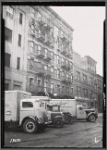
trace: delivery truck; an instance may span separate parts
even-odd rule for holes
[[[94,108],[89,109],[91,108],[84,108],[82,104],[80,106],[78,103],[76,99],[51,99],[50,103],[55,105],[55,104],[60,106],[60,111],[63,112],[68,112],[72,115],[72,119],[86,119],[86,120],[91,122],[95,122],[95,121],[98,117],[98,113],[96,109]]]
[[[45,129],[48,123],[48,119],[46,109],[45,111],[44,105],[46,105],[45,102],[40,101],[39,98],[32,99],[31,97],[31,93],[22,91],[5,91],[5,111],[4,119],[6,128],[7,127],[21,126],[26,133],[34,133],[40,129]]]

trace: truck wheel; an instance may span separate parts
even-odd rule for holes
[[[67,114],[64,119],[65,120],[65,124],[71,124],[73,121],[71,116],[67,116]]]
[[[25,121],[23,125],[23,130],[27,133],[35,133],[38,129],[38,127],[37,122],[32,119],[29,119],[25,120]]]
[[[58,119],[54,121],[54,127],[57,128],[62,128],[64,123],[63,124],[63,120],[59,119]]]
[[[96,118],[97,117],[93,114],[88,117],[88,121],[93,122],[95,122]]]

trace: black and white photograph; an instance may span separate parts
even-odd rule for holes
[[[1,41],[2,45],[2,50],[4,54],[4,75],[3,82],[4,80],[3,92],[4,90],[3,109],[3,131],[4,135],[3,146],[5,148],[63,148],[104,148],[104,133],[107,129],[103,127],[105,123],[104,116],[104,112],[106,112],[106,108],[104,99],[105,95],[104,90],[104,65],[105,35],[106,8],[105,3],[101,3],[101,5],[85,5],[75,6],[71,3],[67,5],[61,5],[56,3],[52,5],[39,4],[35,2],[29,3],[11,3],[2,3],[2,23],[1,27],[2,31],[2,37]]]

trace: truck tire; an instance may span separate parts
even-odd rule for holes
[[[72,124],[73,122],[73,120],[71,116],[67,115],[64,117],[65,123],[66,124]]]
[[[92,114],[88,117],[88,121],[91,122],[95,122],[96,118],[97,117],[93,114]]]
[[[54,123],[54,127],[57,128],[62,128],[64,124],[63,120],[61,119],[55,119],[53,125]]]
[[[37,122],[32,119],[28,119],[24,121],[26,122],[23,123],[23,130],[27,133],[34,133],[38,130],[38,126]]]

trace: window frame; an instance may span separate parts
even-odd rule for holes
[[[20,34],[18,34],[18,46],[21,47],[22,43],[22,35]]]
[[[14,32],[10,29],[6,27],[5,28],[5,40],[11,43],[12,43],[12,32]],[[6,32],[7,29],[8,35]],[[9,34],[9,32],[10,32],[10,33]]]
[[[20,70],[20,61],[21,61],[20,57],[17,57],[17,70]]]
[[[11,54],[5,53],[5,67],[9,67],[10,69],[11,58]],[[6,58],[6,55],[10,57],[8,58]],[[6,61],[9,60],[9,62]]]
[[[20,11],[19,16],[19,24],[22,25],[23,23],[23,15]]]

